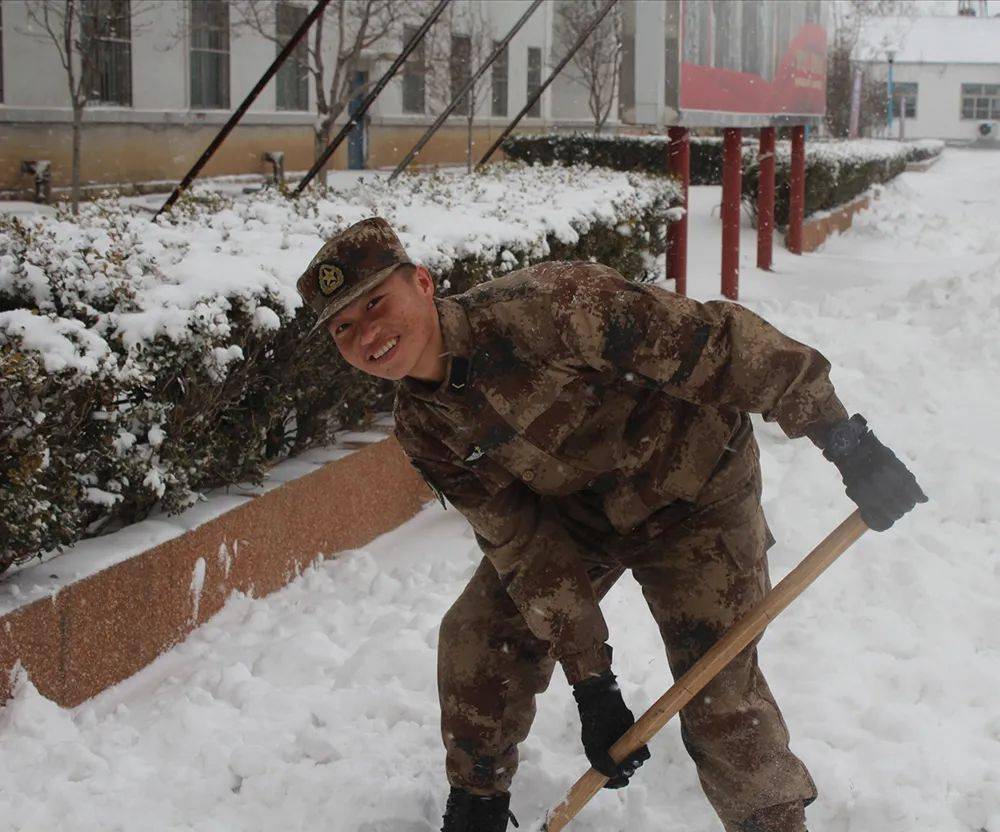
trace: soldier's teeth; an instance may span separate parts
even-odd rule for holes
[[[377,359],[381,357],[397,344],[397,339],[394,338],[384,345],[382,349],[377,352],[373,354],[373,358]]]

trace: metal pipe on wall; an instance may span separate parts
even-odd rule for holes
[[[476,169],[480,169],[492,156],[506,138],[515,128],[522,118],[528,113],[548,87],[577,52],[583,44],[619,0],[609,0],[588,25],[568,52],[545,80],[539,88],[491,146],[477,164]]]
[[[174,190],[156,214],[154,219],[169,210],[183,192],[196,177],[221,145],[287,58],[299,43],[313,24],[325,10],[331,0],[318,0],[315,6],[299,27],[237,109],[218,133],[208,147]]]
[[[533,0],[533,2],[503,39],[496,46],[493,52],[470,78],[445,109],[401,162],[397,166],[389,178],[390,182],[394,181],[409,164],[437,131],[447,118],[457,107],[462,99],[485,72],[503,52],[510,41],[539,7],[544,0]]]
[[[406,44],[403,50],[362,102],[358,109],[341,129],[299,183],[293,193],[294,197],[300,195],[352,130],[363,118],[367,111],[406,60],[422,41],[427,32],[440,16],[451,0],[440,0],[439,3]]]

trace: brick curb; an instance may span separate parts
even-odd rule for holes
[[[859,212],[868,208],[870,203],[870,196],[862,196],[844,205],[830,211],[825,216],[815,219],[806,219],[803,224],[802,233],[802,254],[814,251],[835,233],[843,232],[851,227],[854,215]]]
[[[54,595],[27,604],[0,617],[0,704],[10,697],[13,667],[20,661],[40,693],[62,706],[72,707],[136,673],[220,610],[233,590],[262,596],[282,588],[314,559],[364,545],[414,516],[432,495],[392,437],[370,445],[267,492],[187,532],[67,586]]]

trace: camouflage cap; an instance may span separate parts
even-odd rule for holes
[[[317,320],[308,335],[312,334],[327,320],[371,288],[389,276],[398,266],[412,263],[397,236],[387,221],[380,217],[372,217],[360,221],[335,235],[321,248],[297,282],[297,288],[304,301],[316,312]]]

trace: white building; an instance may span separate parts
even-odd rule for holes
[[[93,26],[86,48],[95,58],[83,120],[82,182],[97,183],[175,182],[187,171],[272,62],[278,50],[314,5],[313,0],[77,0],[77,6]],[[72,112],[67,76],[55,44],[31,11],[47,4],[58,13],[65,0],[0,0],[0,194],[30,193],[32,178],[21,170],[23,160],[49,159],[56,188],[68,183],[72,150]],[[471,9],[485,24],[485,41],[501,40],[530,5],[530,0],[455,0],[446,32],[434,24],[443,48],[415,53],[369,110],[363,141],[346,142],[332,159],[333,167],[380,167],[397,163],[441,110],[456,79],[466,79],[478,62],[467,60],[469,35],[460,28]],[[313,162],[317,93],[315,79],[305,68],[309,57],[294,54],[264,90],[205,170],[204,175],[266,173],[265,151],[283,151],[287,170],[305,170]],[[484,77],[474,128],[475,149],[484,151],[548,75],[562,48],[554,43],[555,3],[546,0],[512,39],[505,55]],[[555,127],[585,127],[590,124],[586,90],[562,77],[543,96],[538,107],[522,121],[522,130],[545,130]],[[400,3],[406,14],[389,36],[364,52],[359,71],[371,82],[380,77],[433,3]],[[464,161],[466,150],[466,118],[455,114],[419,156],[422,163]],[[336,62],[336,0],[326,10],[323,54],[328,76]],[[245,11],[253,1],[264,10],[270,29],[264,35],[245,24]],[[433,70],[445,79],[436,101],[428,77]],[[611,109],[610,127],[617,123],[617,101]],[[81,58],[73,65],[80,78]]]
[[[935,16],[931,17],[873,19],[864,30],[855,53],[856,59],[870,66],[875,77],[887,80],[890,54],[892,58],[896,119],[900,117],[900,106],[905,98],[905,138],[937,138],[956,143],[978,143],[1000,147],[1000,17]],[[898,135],[898,123],[894,126],[893,135]]]

